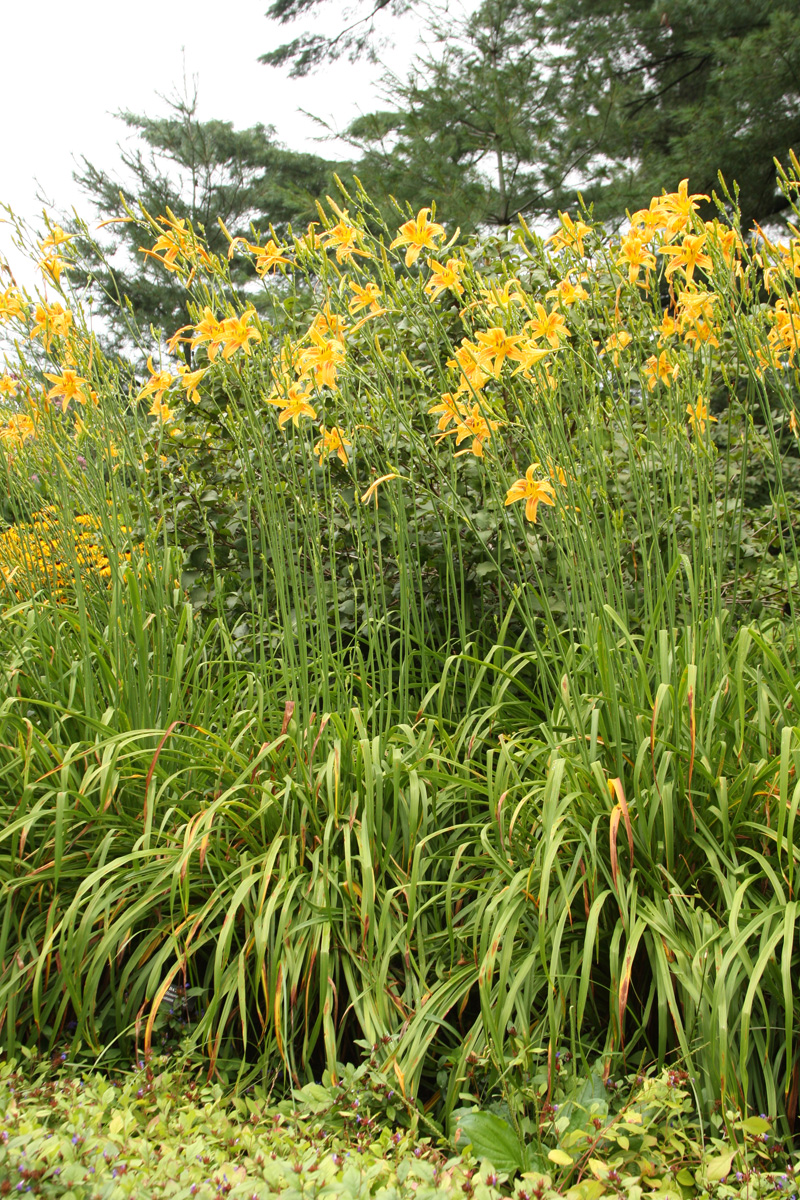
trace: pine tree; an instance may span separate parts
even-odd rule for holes
[[[211,252],[225,254],[229,241],[218,223],[221,219],[231,236],[251,236],[251,227],[266,231],[271,224],[280,234],[291,222],[303,224],[315,216],[315,200],[329,190],[333,165],[316,156],[288,151],[275,142],[273,129],[260,125],[236,132],[230,122],[197,120],[197,96],[170,99],[166,117],[152,118],[123,111],[119,118],[139,136],[135,148],[121,151],[121,165],[127,170],[128,182],[84,160],[76,179],[104,224],[103,247],[85,235],[78,238],[80,272],[73,277],[88,284],[109,330],[109,340],[117,349],[130,342],[129,318],[144,332],[152,326],[169,333],[187,321],[184,287],[141,251],[142,233],[138,225],[117,220],[125,216],[126,205],[136,213],[142,207],[156,219],[170,209],[178,218],[188,218],[195,230],[203,235]],[[247,270],[244,258],[236,261],[238,270]]]
[[[397,108],[364,116],[351,125],[347,134],[363,154],[356,171],[371,193],[387,192],[416,207],[433,199],[450,220],[466,231],[485,225],[504,226],[515,221],[517,213],[547,211],[561,185],[562,164],[551,148],[559,142],[558,75],[547,64],[544,41],[546,30],[539,18],[540,5],[529,0],[488,0],[460,26],[437,24],[438,52],[421,61],[408,82],[393,81],[390,94]]]

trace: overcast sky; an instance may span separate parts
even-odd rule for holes
[[[239,129],[258,123],[272,124],[286,146],[334,155],[336,148],[313,141],[320,131],[300,110],[306,109],[342,129],[359,111],[368,111],[376,105],[381,68],[363,63],[338,62],[303,80],[288,80],[287,73],[258,64],[257,57],[300,31],[268,22],[263,15],[269,0],[235,0],[227,6],[216,0],[138,0],[127,6],[116,0],[0,0],[0,38],[4,108],[0,134],[0,203],[7,203],[20,215],[35,222],[41,213],[38,190],[56,210],[69,210],[74,204],[87,218],[86,204],[70,176],[82,154],[99,167],[113,170],[118,157],[117,144],[132,134],[112,115],[121,108],[157,117],[167,110],[159,96],[182,88],[183,79],[197,79],[200,118],[230,120]],[[415,22],[410,18],[384,20],[382,27],[393,42],[381,51],[384,64],[404,75],[418,45]],[[336,33],[346,21],[350,4],[329,0],[314,19],[315,27]],[[9,241],[7,227],[0,224],[0,259],[6,257],[25,284],[32,280]]]

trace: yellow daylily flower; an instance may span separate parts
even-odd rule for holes
[[[348,286],[355,294],[349,302],[348,309],[351,314],[355,314],[365,308],[375,314],[385,311],[381,308],[380,301],[381,293],[378,284],[371,280],[362,287],[352,280],[348,280]]]
[[[57,375],[45,372],[45,377],[53,383],[53,387],[47,392],[47,399],[51,400],[62,397],[62,410],[66,410],[70,400],[77,399],[79,403],[84,404],[88,401],[83,388],[87,381],[70,368],[64,368],[61,375]]]
[[[450,290],[459,295],[463,294],[464,287],[460,280],[460,275],[464,265],[459,259],[449,258],[445,265],[432,258],[428,258],[427,263],[433,272],[430,280],[426,283],[424,291],[432,300],[437,298],[443,291]]]
[[[435,249],[435,240],[444,236],[445,230],[443,226],[429,219],[431,210],[428,206],[419,210],[417,217],[404,223],[400,228],[396,237],[390,244],[390,249],[406,246],[405,265],[410,266],[416,261],[423,249]]]

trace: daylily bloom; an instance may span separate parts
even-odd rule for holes
[[[315,408],[308,402],[308,393],[302,391],[298,386],[290,389],[286,404],[278,416],[278,424],[282,428],[290,419],[296,428],[299,424],[300,416],[307,416],[313,420],[317,415]]]
[[[367,282],[363,287],[352,280],[348,280],[348,286],[355,293],[347,308],[352,315],[365,308],[369,308],[371,313],[379,313],[383,311],[380,304],[381,291],[378,285],[373,281]]]
[[[610,335],[605,344],[602,355],[612,351],[612,360],[615,366],[619,366],[619,361],[620,351],[624,350],[632,341],[632,337],[626,330],[620,330]]]
[[[54,283],[58,284],[62,273],[66,269],[67,265],[64,259],[57,255],[49,255],[39,261],[38,266],[44,276],[49,277]]]
[[[267,273],[273,271],[280,265],[291,265],[291,261],[282,252],[282,248],[277,245],[274,239],[270,239],[264,247],[248,245],[248,249],[256,254],[255,269],[258,275],[263,277]]]
[[[47,394],[47,399],[55,399],[62,396],[62,410],[66,410],[70,400],[77,399],[79,403],[84,404],[88,401],[83,388],[87,381],[70,368],[65,368],[60,376],[45,372],[45,376],[54,385]]]
[[[155,395],[148,415],[155,416],[159,418],[164,423],[168,422],[172,417],[172,413],[167,402],[163,400],[158,396]]]
[[[222,323],[215,317],[208,306],[203,309],[201,320],[194,326],[183,327],[194,331],[194,335],[190,340],[192,350],[208,342],[207,352],[209,360],[213,362],[215,358],[222,340]],[[179,339],[178,335],[183,331],[179,329],[172,337],[168,344],[172,350]]]
[[[665,386],[669,387],[677,376],[679,368],[677,364],[672,365],[667,352],[663,352],[658,356],[650,355],[644,365],[644,373],[649,391],[653,391],[659,381]]]
[[[447,365],[460,371],[462,378],[459,384],[458,391],[480,391],[492,376],[483,369],[481,361],[481,347],[474,344],[467,339],[463,339],[461,345],[455,352],[455,358],[447,361]]]
[[[554,308],[549,314],[540,301],[534,305],[536,316],[527,322],[525,327],[529,332],[531,338],[536,341],[544,338],[552,348],[559,348],[561,338],[567,339],[570,335],[563,314]]]
[[[687,404],[686,411],[691,425],[694,430],[704,434],[706,429],[706,422],[710,422],[717,423],[717,418],[709,415],[707,402],[700,396],[694,406]]]
[[[537,523],[537,510],[540,503],[551,506],[555,505],[553,485],[547,480],[535,478],[535,471],[541,468],[537,462],[528,467],[525,477],[517,480],[508,490],[504,505],[508,506],[518,501],[525,500],[525,518],[532,523]]]
[[[430,407],[427,412],[431,415],[438,415],[437,429],[442,432],[452,423],[458,424],[464,419],[465,410],[452,393],[447,392],[442,395],[439,403]]]
[[[708,254],[703,252],[707,234],[703,233],[698,235],[686,235],[681,245],[665,245],[660,248],[659,253],[671,256],[671,260],[666,269],[665,274],[668,279],[677,268],[683,268],[688,283],[692,280],[695,267],[707,270],[711,270],[713,266],[712,260]]]
[[[35,424],[28,414],[17,413],[10,416],[4,426],[0,426],[0,441],[6,442],[12,446],[20,446],[29,438],[35,436]]]
[[[429,220],[431,209],[427,207],[419,210],[417,217],[404,223],[400,228],[397,236],[390,244],[390,249],[406,246],[405,265],[410,266],[415,262],[423,249],[435,249],[435,240],[445,235],[445,228],[439,224]]]
[[[487,364],[496,378],[500,376],[502,365],[507,357],[515,357],[514,353],[520,341],[520,335],[508,334],[500,327],[493,327],[485,331],[476,332],[476,339],[480,344],[479,361],[482,365]]]
[[[577,253],[582,255],[584,251],[583,241],[591,231],[591,227],[587,225],[581,220],[574,221],[567,213],[559,213],[562,228],[546,240],[546,244],[552,243],[557,250],[563,248],[575,249]]]
[[[295,239],[296,250],[312,253],[321,248],[322,248],[322,238],[316,231],[318,226],[318,222],[309,222],[306,234],[301,237]]]
[[[483,457],[483,442],[489,440],[493,431],[499,427],[499,421],[486,417],[481,410],[480,406],[476,403],[469,414],[460,420],[455,430],[449,431],[455,433],[456,446],[472,437],[472,444],[467,450],[461,451],[458,454],[471,453],[476,457]],[[442,438],[448,435],[443,433]]]
[[[630,217],[631,229],[636,231],[642,240],[650,241],[655,232],[664,229],[668,221],[668,215],[661,207],[660,198],[655,197],[651,200],[649,208],[636,211]]]
[[[39,243],[39,248],[42,254],[46,255],[51,251],[56,250],[59,246],[73,240],[73,235],[68,234],[58,225],[54,225],[51,230],[47,238]]]
[[[324,309],[315,315],[307,332],[307,336],[312,336],[315,332],[326,338],[331,338],[343,344],[347,330],[347,323],[339,314],[332,311],[327,304]]]
[[[320,430],[321,435],[320,440],[314,445],[314,453],[321,460],[323,455],[336,455],[345,466],[348,462],[347,450],[352,448],[352,444],[345,438],[339,427],[335,426],[328,430],[323,425]]]
[[[219,340],[223,347],[222,351],[223,359],[227,361],[237,349],[243,349],[246,355],[250,354],[250,341],[261,342],[261,333],[249,324],[256,315],[255,309],[251,307],[239,316],[234,316],[227,318],[222,322],[219,334]],[[209,358],[212,359],[211,347],[209,347]]]
[[[189,260],[199,257],[207,264],[211,262],[210,256],[202,245],[198,243],[185,218],[176,218],[168,208],[167,215],[158,218],[159,223],[165,226],[165,232],[160,234],[150,249],[140,247],[139,249],[145,256],[154,258],[169,271],[176,271],[178,267],[177,260],[179,255]]]
[[[697,211],[699,206],[696,201],[704,200],[708,201],[709,197],[704,194],[688,195],[688,177],[680,182],[678,192],[666,194],[659,198],[657,202],[659,209],[667,216],[667,228],[670,233],[680,232],[689,222],[693,213]]]
[[[19,382],[9,375],[5,374],[0,377],[0,395],[11,398],[16,396]]]
[[[589,293],[584,289],[580,283],[574,283],[568,276],[559,282],[557,286],[546,293],[546,298],[557,298],[562,305],[568,307],[577,302],[588,298]]]
[[[557,483],[563,488],[567,488],[567,478],[563,468],[559,466],[548,456],[546,462],[548,473],[552,482]]]
[[[186,393],[186,398],[196,404],[199,403],[200,397],[198,389],[198,384],[207,371],[204,367],[191,372],[186,365],[180,365],[178,368],[180,379],[180,385]]]
[[[170,372],[162,370],[158,371],[154,368],[152,357],[148,357],[147,367],[151,377],[138,394],[137,399],[140,400],[153,395],[157,400],[161,401],[165,392],[172,385],[174,378]]]
[[[30,338],[32,339],[41,335],[45,349],[49,351],[54,337],[66,338],[72,325],[72,314],[57,302],[49,305],[45,302],[36,305],[34,317],[35,324],[30,333]]]
[[[371,257],[368,253],[359,248],[364,236],[363,232],[349,222],[347,210],[341,212],[341,218],[337,224],[324,232],[321,236],[321,243],[326,249],[335,248],[337,262],[342,263],[354,255],[359,255],[363,257]]]
[[[665,311],[662,317],[662,320],[658,328],[660,333],[659,344],[663,344],[666,339],[679,333],[680,329],[679,324],[669,312]]]
[[[312,328],[310,332],[314,345],[301,352],[298,363],[298,371],[301,377],[311,373],[318,388],[325,386],[334,389],[337,385],[337,369],[345,360],[345,351],[342,342],[336,339],[327,339],[318,331]]]
[[[4,291],[0,291],[0,321],[4,322],[16,318],[24,316],[26,306],[23,298],[20,292],[11,285]]]
[[[508,309],[513,303],[527,309],[526,296],[518,279],[510,278],[501,287],[496,283],[492,283],[489,287],[480,287],[480,294],[484,305],[487,309],[496,308]]]
[[[657,265],[654,255],[646,249],[644,239],[639,237],[635,232],[631,231],[620,242],[620,254],[616,261],[617,265],[627,265],[629,284],[638,284],[640,270],[645,267],[645,284],[649,279],[649,270]]]
[[[430,279],[425,286],[424,291],[432,300],[437,298],[443,291],[450,290],[459,295],[463,294],[464,287],[460,280],[460,273],[465,265],[459,259],[453,258],[448,259],[445,265],[432,258],[428,258],[427,262],[433,273]]]

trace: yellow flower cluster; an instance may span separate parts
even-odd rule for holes
[[[103,546],[99,523],[94,517],[84,514],[76,516],[68,522],[62,520],[55,506],[49,506],[34,515],[30,521],[13,525],[0,535],[0,580],[20,600],[42,591],[63,604],[74,589],[76,567],[82,580],[109,581],[112,571],[108,556]],[[131,559],[131,551],[119,554],[120,561]],[[122,535],[129,531],[124,527],[120,527]]]
[[[8,417],[4,424],[0,425],[0,442],[8,451],[21,447],[27,440],[35,435],[36,429],[35,422],[30,415],[23,413],[14,413]]]
[[[516,278],[484,279],[468,253],[456,248],[430,207],[422,208],[384,242],[373,237],[357,211],[354,216],[331,201],[305,234],[279,243],[274,230],[261,242],[230,238],[229,259],[239,249],[252,256],[256,273],[307,271],[315,281],[326,281],[322,307],[303,334],[269,349],[253,308],[219,317],[207,306],[196,323],[178,331],[168,344],[173,351],[181,340],[206,353],[209,364],[251,352],[260,342],[269,359],[271,383],[264,402],[276,408],[279,428],[316,424],[314,452],[320,461],[334,457],[349,466],[356,430],[369,428],[369,415],[345,428],[331,411],[348,403],[344,380],[369,379],[368,388],[375,388],[376,364],[390,365],[376,332],[374,357],[367,341],[354,335],[366,323],[405,310],[409,294],[443,306],[442,322],[459,319],[463,325],[444,358],[451,374],[440,386],[448,389],[422,401],[436,425],[431,432],[436,445],[453,437],[456,454],[483,460],[519,426],[509,412],[522,412],[529,399],[546,401],[539,412],[548,413],[569,370],[565,346],[572,337],[584,371],[635,370],[633,396],[678,407],[688,435],[705,435],[714,421],[706,399],[712,350],[730,346],[730,288],[746,293],[753,256],[736,230],[717,220],[703,221],[699,205],[709,197],[691,193],[685,178],[674,192],[664,193],[630,217],[628,229],[611,241],[584,220],[561,213],[559,228],[550,240],[549,281],[538,296]],[[800,309],[793,280],[800,279],[800,230],[786,245],[763,242],[763,281],[782,295],[765,312],[769,336],[754,352],[763,370],[795,364],[800,336]],[[567,482],[563,471],[548,460],[544,469],[534,462],[506,491],[506,505],[524,500],[527,520],[536,522],[539,505],[554,505]],[[180,374],[183,390],[194,400],[204,370],[158,369],[149,361],[150,377],[136,397],[151,400],[151,415],[170,420],[169,393]],[[151,253],[170,270],[184,258],[200,261],[194,238],[169,216]],[[371,498],[380,484],[399,476],[391,469],[363,492]],[[49,395],[67,394],[66,370]],[[405,360],[420,383],[427,375]],[[599,323],[598,340],[586,339]],[[45,325],[53,327],[58,314],[50,314]]]

